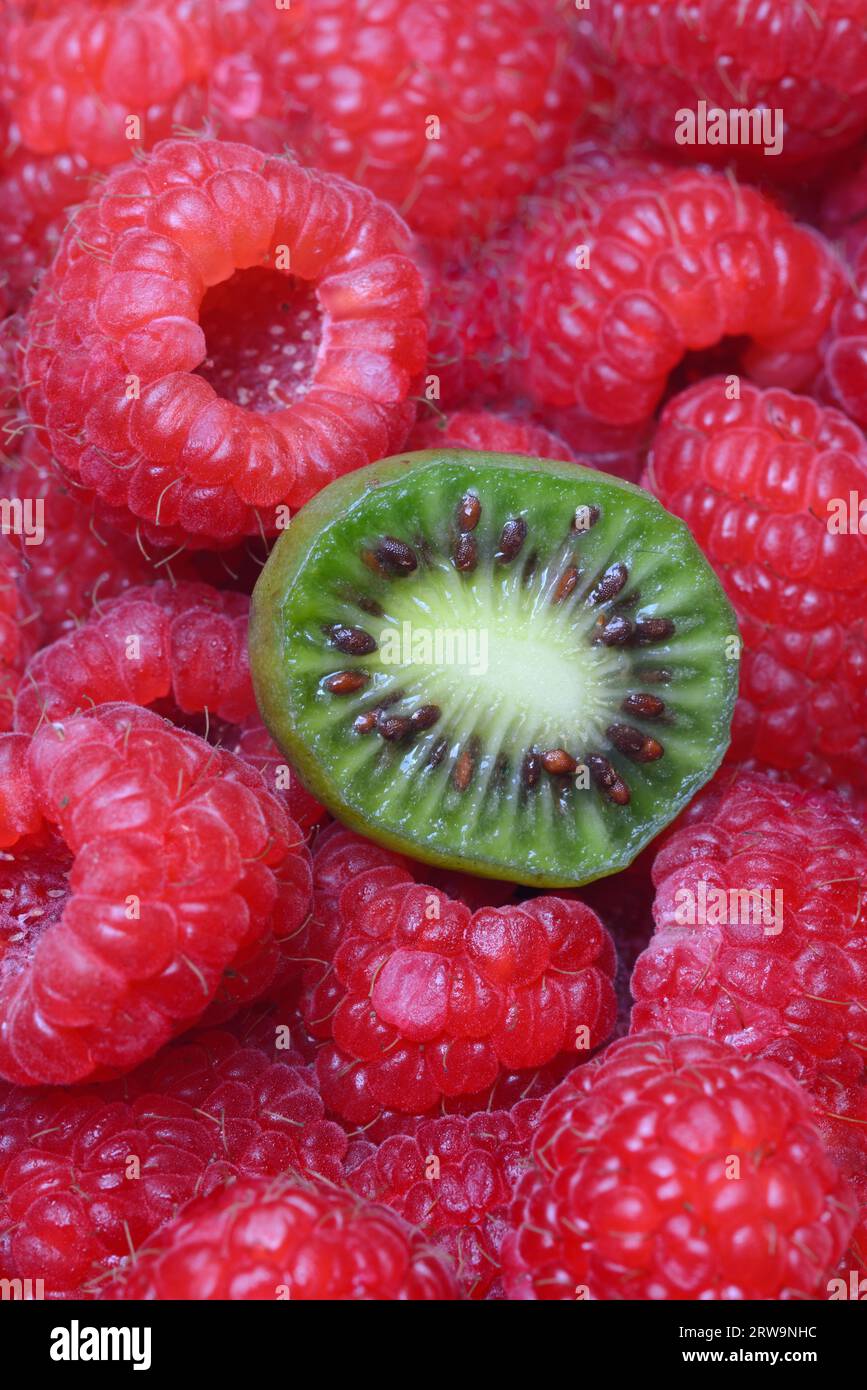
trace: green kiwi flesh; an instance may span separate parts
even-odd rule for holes
[[[684,525],[641,488],[573,463],[443,449],[394,457],[341,477],[304,506],[274,547],[253,595],[249,650],[256,694],[266,725],[308,787],[339,819],[380,843],[432,864],[535,886],[576,886],[622,869],[671,821],[719,766],[727,747],[738,676],[738,631],[734,614],[714,574]]]

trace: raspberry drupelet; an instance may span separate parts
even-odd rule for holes
[[[149,157],[109,175],[95,200],[78,211],[30,308],[22,387],[23,401],[35,423],[46,428],[53,453],[69,476],[97,493],[109,516],[158,545],[224,546],[281,525],[276,508],[298,507],[335,476],[400,449],[414,420],[413,385],[425,362],[424,284],[409,254],[409,233],[394,211],[354,185],[242,145],[180,138],[161,142]],[[258,351],[261,391],[252,395],[242,373],[226,384],[227,354],[243,361]],[[249,309],[228,338],[228,323],[250,289]]]

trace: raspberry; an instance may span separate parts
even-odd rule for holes
[[[566,459],[572,457],[569,446],[556,435],[527,419],[500,415],[487,411],[468,411],[454,413],[416,425],[407,443],[407,449],[426,449],[445,447],[528,455],[539,458]]]
[[[304,832],[308,832],[321,823],[327,814],[324,807],[309,793],[256,714],[241,723],[235,737],[228,740],[228,748],[245,762],[259,770],[270,792],[284,802],[288,814]]]
[[[247,654],[247,621],[249,602],[245,595],[215,590],[205,584],[159,582],[132,589],[107,603],[73,633],[40,650],[30,662],[15,705],[15,728],[32,733],[43,720],[61,720],[84,708],[120,701],[146,706],[170,698],[180,711],[189,714],[205,711],[229,723],[238,724],[256,709]]]
[[[689,1032],[728,1042],[745,1054],[775,1061],[787,1067],[818,1101],[824,1116],[857,1129],[861,1110],[867,1119],[867,939],[861,917],[863,888],[867,883],[867,835],[859,818],[833,792],[813,792],[748,773],[715,787],[684,827],[674,832],[657,856],[653,867],[655,933],[633,971],[633,1031],[659,1027],[674,1034]]]
[[[469,1117],[452,1116],[418,1120],[403,1119],[404,1132],[387,1138],[349,1173],[350,1185],[366,1199],[386,1204],[424,1232],[449,1255],[459,1275],[464,1296],[480,1299],[499,1292],[499,1248],[506,1230],[507,1211],[516,1182],[528,1165],[529,1143],[541,1102],[529,1100],[517,1103],[511,1111],[483,1111]]]
[[[208,0],[181,6],[162,0],[131,0],[110,4],[73,0],[59,13],[39,14],[11,24],[6,82],[11,113],[24,147],[36,153],[72,152],[94,165],[106,167],[126,160],[133,149],[149,146],[180,127],[193,128],[212,108],[208,85],[218,54],[214,7]]]
[[[32,921],[30,912],[15,912],[16,893],[27,896],[42,879],[44,851],[33,859],[8,854],[4,868],[11,891],[11,906],[3,908],[3,950],[0,972],[0,1075],[19,1084],[68,1083],[131,1068],[201,1016],[214,999],[226,1010],[262,993],[281,971],[281,941],[296,933],[309,912],[310,860],[300,832],[266,790],[259,775],[238,760],[135,706],[114,704],[41,728],[27,745],[24,735],[7,735],[0,743],[3,794],[0,800],[0,840],[12,847],[25,836],[55,827],[67,850],[68,890]]]
[[[459,0],[381,0],[375,5],[346,4],[346,0],[315,0],[297,43],[281,56],[288,91],[307,106],[307,117],[298,122],[293,137],[310,162],[361,182],[402,211],[415,229],[433,236],[485,236],[513,215],[520,199],[542,174],[558,166],[573,130],[590,97],[590,78],[573,53],[567,7],[538,0],[484,0],[468,6]]]
[[[93,174],[86,160],[69,153],[38,155],[26,150],[19,150],[5,161],[0,180],[0,255],[5,267],[10,308],[24,311],[39,276],[54,256],[67,219],[65,209],[83,201],[90,193]]]
[[[815,232],[799,225],[756,190],[735,184],[723,175],[640,164],[590,150],[579,153],[530,214],[530,230],[517,241],[513,277],[518,300],[512,338],[525,345],[524,359],[512,364],[516,385],[545,406],[576,407],[598,421],[621,426],[648,420],[663,395],[667,376],[688,351],[706,349],[727,336],[747,336],[753,341],[743,360],[752,375],[765,382],[796,388],[810,380],[818,366],[818,348],[843,282],[835,257]]]
[[[663,414],[650,457],[647,483],[667,508],[685,519],[717,572],[737,612],[743,643],[740,694],[733,727],[732,755],[819,780],[852,781],[862,787],[867,725],[867,646],[862,631],[867,564],[867,541],[859,534],[836,534],[830,524],[834,499],[849,502],[850,490],[863,495],[867,479],[867,446],[860,431],[841,414],[780,390],[762,391],[742,382],[739,399],[731,400],[722,380],[705,381],[672,401]]]
[[[350,836],[332,838],[315,861],[314,915],[307,937],[298,940],[298,955],[319,962],[306,970],[302,1013],[313,1036],[326,1040],[316,1060],[325,1105],[354,1124],[367,1124],[385,1110],[422,1114],[447,1097],[470,1096],[493,1086],[501,1072],[541,1067],[570,1048],[593,1049],[608,1037],[614,1021],[614,948],[595,913],[581,903],[542,896],[517,906],[470,908],[415,877],[395,856]]]
[[[458,1296],[453,1274],[446,1261],[394,1213],[322,1184],[262,1180],[236,1183],[232,1188],[190,1205],[174,1223],[163,1228],[149,1249],[138,1253],[134,1262],[99,1289],[101,1297],[115,1299],[237,1300],[352,1301],[452,1300]]]
[[[824,380],[831,403],[837,405],[862,427],[867,426],[867,313],[864,299],[867,288],[867,241],[863,234],[863,227],[859,227],[860,243],[853,256],[849,288],[835,307],[824,357]]]
[[[9,1227],[8,1278],[43,1278],[50,1293],[74,1292],[82,1282],[122,1263],[193,1197],[209,1194],[237,1178],[274,1177],[288,1169],[316,1173],[336,1182],[341,1180],[348,1139],[338,1125],[325,1119],[322,1103],[305,1067],[270,1062],[258,1049],[245,1047],[228,1033],[198,1033],[169,1046],[120,1082],[66,1089],[32,1090],[8,1087],[0,1091],[4,1141],[0,1164],[0,1227]]]
[[[415,417],[410,394],[425,359],[422,279],[408,255],[408,233],[396,214],[359,188],[247,147],[207,140],[162,141],[148,158],[110,175],[96,200],[78,212],[30,308],[24,369],[24,402],[35,423],[46,426],[53,452],[68,475],[97,493],[113,516],[136,526],[151,544],[229,545],[244,536],[278,529],[277,506],[299,506],[333,477],[399,449]],[[212,362],[200,318],[214,331],[252,280],[261,306],[263,275],[268,277],[271,313],[259,331],[279,326],[283,303],[296,330],[302,313],[313,314],[295,344],[305,361],[310,335],[321,331],[320,347],[304,381],[293,370],[285,336],[261,365],[288,391],[255,398],[252,409],[219,395],[199,367],[222,382],[227,362],[226,332],[217,332],[218,357]],[[242,343],[249,341],[252,325],[245,319],[239,328]]]
[[[792,4],[789,0],[745,0],[733,16],[730,0],[704,0],[698,5],[678,0],[603,0],[594,7],[591,31],[612,68],[621,109],[629,115],[644,138],[672,152],[688,152],[675,142],[675,113],[705,100],[709,108],[766,108],[784,111],[783,144],[778,154],[769,157],[755,143],[736,146],[697,145],[691,148],[692,157],[737,164],[753,174],[768,177],[793,168],[799,175],[805,163],[823,171],[830,153],[854,144],[867,129],[867,41],[862,0],[812,0],[809,5]]]
[[[812,1298],[821,1294],[845,1248],[856,1217],[850,1193],[812,1123],[806,1095],[786,1073],[770,1062],[744,1060],[727,1046],[704,1039],[651,1033],[614,1042],[597,1062],[578,1069],[545,1101],[532,1147],[536,1166],[519,1184],[511,1212],[513,1229],[502,1245],[506,1294],[516,1299],[725,1299]]]
[[[49,454],[34,434],[26,433],[19,456],[4,478],[5,495],[27,502],[43,502],[46,543],[29,546],[22,537],[18,541],[25,566],[27,595],[37,612],[40,642],[47,643],[70,633],[87,616],[95,600],[103,602],[134,586],[152,580],[155,572],[137,544],[95,520],[92,494],[71,485],[54,465]]]
[[[23,672],[34,646],[32,631],[33,614],[22,585],[22,565],[15,546],[5,535],[0,534],[0,731],[12,728],[15,698]]]

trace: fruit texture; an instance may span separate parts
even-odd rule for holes
[[[298,955],[311,961],[305,975],[302,1013],[310,1033],[325,1043],[316,1059],[325,1104],[352,1123],[366,1125],[386,1110],[421,1114],[445,1098],[472,1095],[492,1086],[501,1072],[539,1067],[571,1048],[586,1054],[605,1040],[614,1022],[614,946],[594,914],[581,904],[543,896],[517,907],[471,909],[415,878],[402,860],[348,832],[330,841],[316,861],[314,914],[307,933],[295,939]]]
[[[590,79],[574,48],[567,5],[536,0],[484,0],[469,6],[458,0],[380,0],[374,5],[347,4],[344,0],[313,0],[297,42],[281,55],[282,78],[292,99],[303,107],[292,131],[304,155],[319,166],[354,179],[397,207],[416,230],[432,236],[485,236],[513,215],[520,200],[540,175],[558,164],[591,93]]]
[[[9,849],[3,867],[7,883],[0,982],[0,1075],[19,1084],[67,1083],[129,1069],[199,1018],[215,998],[229,1011],[263,991],[279,975],[282,937],[290,937],[307,916],[310,887],[309,855],[300,832],[250,767],[138,707],[114,703],[43,727],[28,744],[25,734],[6,735],[0,747],[4,775],[0,838]],[[44,890],[47,852],[52,873],[59,863],[69,882]]]
[[[516,385],[545,407],[578,407],[583,414],[610,425],[631,425],[650,418],[662,397],[668,375],[688,352],[706,349],[728,336],[751,339],[742,361],[748,373],[764,383],[798,388],[811,380],[819,365],[819,345],[842,287],[841,271],[831,250],[812,230],[799,225],[757,190],[707,171],[681,171],[589,149],[579,150],[530,209],[526,234],[518,238],[512,271],[517,306],[511,336],[521,350],[510,367]]]
[[[632,973],[633,1031],[659,1027],[674,1035],[693,1033],[731,1044],[742,1053],[784,1065],[814,1098],[821,1121],[836,1148],[846,1139],[847,1127],[854,1142],[867,1114],[867,934],[862,916],[862,898],[867,875],[867,836],[860,818],[834,792],[808,791],[749,772],[724,781],[690,811],[689,824],[672,834],[653,862],[655,932]]]
[[[193,1197],[206,1196],[241,1177],[274,1177],[287,1170],[318,1174],[333,1182],[341,1181],[348,1140],[337,1124],[324,1118],[324,1108],[307,1069],[284,1054],[279,1062],[269,1062],[259,1049],[244,1046],[227,1032],[200,1032],[170,1045],[119,1082],[68,1088],[33,1089],[5,1087],[0,1090],[5,1135],[0,1170],[0,1261],[4,1277],[44,1279],[49,1293],[72,1293],[86,1281],[122,1264]]]
[[[803,1090],[775,1063],[744,1060],[725,1045],[699,1038],[648,1033],[615,1042],[597,1062],[576,1071],[545,1101],[533,1142],[535,1169],[519,1182],[511,1214],[513,1229],[502,1247],[507,1296],[517,1299],[784,1299],[822,1296],[854,1226],[855,1208],[843,1177],[824,1149]]]
[[[663,413],[650,456],[646,481],[666,507],[684,519],[717,572],[736,611],[743,643],[739,697],[733,721],[731,758],[793,772],[814,782],[862,785],[867,731],[867,647],[863,632],[864,599],[867,582],[867,540],[860,530],[860,516],[851,522],[851,494],[862,495],[867,481],[867,446],[860,430],[841,413],[781,390],[763,391],[741,382],[736,400],[724,380],[712,377],[674,399]]]
[[[619,99],[619,118],[645,139],[670,152],[696,160],[736,161],[755,178],[775,179],[783,170],[796,176],[824,171],[830,155],[855,143],[867,129],[867,38],[862,0],[813,0],[806,5],[783,0],[742,0],[734,11],[728,0],[703,0],[697,4],[673,0],[595,0],[586,34],[597,42],[602,58],[612,65]],[[687,107],[695,111],[701,99],[711,108],[761,108],[782,113],[778,149],[769,155],[755,138],[736,145],[684,144],[676,142],[676,114]]]
[[[453,1271],[440,1254],[387,1208],[368,1205],[355,1196],[321,1184],[264,1180],[239,1183],[191,1206],[158,1234],[151,1246],[113,1280],[104,1282],[99,1291],[104,1298],[193,1300],[392,1301],[450,1300],[458,1295]]]

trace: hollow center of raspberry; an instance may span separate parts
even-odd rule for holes
[[[54,837],[39,836],[20,842],[14,849],[0,853],[0,972],[19,969],[29,960],[38,941],[60,918],[69,894],[68,873],[72,864],[72,855],[62,841]]]
[[[210,288],[202,301],[198,318],[206,339],[207,357],[197,370],[223,398],[260,414],[283,410],[306,393],[312,379],[322,337],[322,316],[314,288],[308,283],[262,267],[237,271],[231,278]]]

